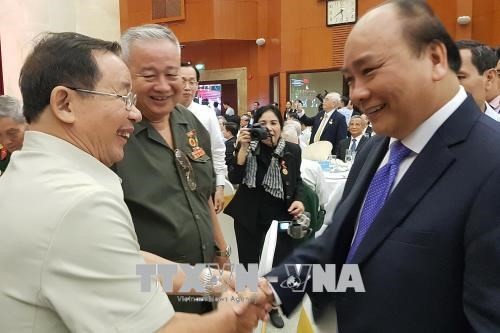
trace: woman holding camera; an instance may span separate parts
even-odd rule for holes
[[[301,150],[299,145],[285,141],[281,136],[281,131],[283,127],[283,120],[279,109],[273,105],[269,105],[258,108],[254,115],[254,128],[241,128],[236,150],[234,167],[229,172],[229,179],[232,183],[240,185],[234,197],[225,210],[225,213],[233,217],[238,250],[239,262],[246,265],[250,263],[259,263],[259,258],[263,247],[265,236],[273,220],[290,221],[304,212],[303,197],[303,184],[300,176]],[[279,232],[273,262],[273,266],[282,261],[293,249],[298,243],[284,231]],[[270,312],[270,317],[272,324],[280,329],[285,324],[276,309]]]
[[[229,180],[235,184],[240,184],[237,192],[224,212],[234,218],[239,260],[241,264],[258,263],[265,236],[272,220],[291,220],[304,212],[302,197],[303,184],[300,175],[301,151],[298,145],[285,141],[281,136],[283,121],[279,109],[272,105],[259,107],[254,116],[254,123],[259,124],[262,128],[242,128],[238,140],[238,145],[235,152],[235,160],[234,167],[229,173]],[[284,232],[278,236],[278,242],[275,253],[274,263],[276,264],[289,254],[296,242]]]

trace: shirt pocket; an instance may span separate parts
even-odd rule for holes
[[[197,185],[197,190],[208,196],[212,194],[215,189],[215,177],[212,159],[206,154],[198,158],[194,159],[191,154],[187,154],[192,167]]]

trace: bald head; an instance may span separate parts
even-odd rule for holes
[[[459,69],[460,57],[453,41],[435,15],[425,2],[418,0],[395,0],[386,2],[370,11],[360,19],[351,32],[345,45],[343,74],[350,88],[350,98],[367,116],[377,133],[402,139],[408,135],[457,93],[459,86],[454,71]]]

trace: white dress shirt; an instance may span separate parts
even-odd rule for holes
[[[500,114],[496,112],[495,111],[491,106],[490,104],[486,102],[485,105],[485,115],[489,116],[490,117],[498,122],[500,122]]]
[[[141,280],[136,271],[136,264],[144,264],[131,216],[125,203],[119,177],[110,169],[87,153],[66,141],[41,132],[26,131],[23,148],[13,154],[7,171],[0,179],[1,244],[0,259],[0,310],[0,327],[2,332],[153,332],[162,327],[174,314],[174,310],[162,288],[153,284],[150,291],[141,291]]]
[[[500,113],[500,94],[493,99],[494,100],[489,101],[490,106],[494,109],[495,112]]]
[[[406,173],[418,155],[423,149],[435,133],[443,124],[457,109],[463,102],[468,97],[462,85],[456,95],[440,109],[416,128],[413,132],[401,141],[404,145],[412,151],[408,157],[401,161],[398,172],[390,191],[391,193]],[[388,163],[390,150],[389,148],[378,168],[379,169]],[[355,233],[352,240],[354,240],[356,235],[359,222],[359,217],[364,205],[364,201],[362,207],[358,215]],[[399,139],[393,138],[390,139],[389,147]]]
[[[362,134],[358,136],[353,138],[352,136],[350,142],[348,149],[351,150],[353,140],[356,140],[356,151],[358,147],[361,140],[364,135]]]
[[[193,102],[187,107],[197,118],[203,125],[209,133],[211,142],[212,157],[216,178],[216,186],[223,186],[225,183],[225,178],[227,174],[227,166],[225,163],[225,150],[226,150],[220,127],[219,122],[214,112],[206,106]]]
[[[346,107],[344,107],[337,110],[340,114],[344,115],[346,119],[346,123],[348,127],[349,125],[349,123],[352,116],[353,110]]]

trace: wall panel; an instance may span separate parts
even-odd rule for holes
[[[339,69],[343,62],[343,51],[345,40],[350,30],[350,26],[326,27],[326,1],[322,0],[185,0],[186,8],[186,20],[169,24],[185,46],[182,58],[205,63],[207,69],[246,67],[248,72],[248,102],[258,99],[261,103],[269,101],[269,75],[278,73],[280,77],[280,104],[285,104],[287,89],[286,78],[287,72]],[[477,39],[490,44],[500,45],[500,0],[427,0],[453,37]],[[120,4],[128,5],[127,13],[122,14],[122,28],[145,17],[141,5],[147,0],[121,0]],[[358,17],[383,1],[381,0],[358,0]],[[456,22],[456,18],[461,15],[471,15],[473,19],[470,26],[459,26]],[[266,38],[266,44],[262,47],[255,46],[255,39],[260,37]]]

